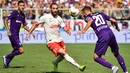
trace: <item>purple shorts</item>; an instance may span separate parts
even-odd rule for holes
[[[105,32],[107,31],[101,33],[104,33],[99,36],[98,37],[98,41],[97,41],[94,53],[96,53],[98,55],[105,55],[106,52],[109,45],[111,47],[111,51],[114,52],[118,52],[119,48],[115,37],[112,31],[111,30],[109,31]]]
[[[12,46],[15,50],[20,48],[21,46],[22,48],[22,45],[20,41],[19,36],[14,35],[10,35],[12,36],[9,36],[10,41]]]

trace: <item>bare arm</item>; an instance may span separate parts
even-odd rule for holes
[[[64,31],[69,35],[71,35],[71,34],[70,30],[65,27],[63,27]]]
[[[24,28],[24,29],[29,32],[29,27],[26,25],[22,27]]]
[[[83,30],[79,31],[78,34],[81,35],[79,34],[84,34],[89,28],[91,25],[93,20],[90,18],[88,21],[88,22]]]
[[[29,30],[28,26],[26,26],[23,28],[29,32],[26,36],[25,39],[25,40],[29,40],[28,39],[31,33],[35,39],[34,33],[33,35],[32,33],[34,30],[39,24],[40,23],[37,24],[33,24],[33,25],[30,30]]]
[[[113,22],[115,26],[117,31],[121,31],[120,30],[119,28],[116,20],[112,18],[110,18],[110,22],[111,20]]]
[[[6,18],[2,21],[4,21],[4,25],[8,33],[9,32],[10,32],[8,23],[8,19]]]
[[[24,28],[24,29],[29,32],[29,27],[26,25],[22,27]],[[35,35],[32,33],[31,33],[34,38],[35,38]]]
[[[28,34],[32,34],[32,33],[34,30],[39,24],[38,22],[37,24],[33,24],[33,25],[28,32],[30,33]]]
[[[8,36],[11,36],[11,31],[10,33],[8,22],[8,18],[4,18],[6,19],[3,19],[5,28],[6,28]]]
[[[89,19],[87,24],[83,31],[85,31],[86,32],[89,28],[91,25],[93,20],[91,19]]]

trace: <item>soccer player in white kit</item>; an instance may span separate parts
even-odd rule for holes
[[[52,3],[50,6],[51,13],[44,15],[40,17],[40,21],[32,26],[30,30],[25,39],[27,40],[30,35],[36,27],[40,24],[44,24],[44,29],[46,33],[46,36],[47,46],[49,49],[50,50],[53,52],[56,57],[57,58],[53,61],[52,62],[54,66],[54,71],[58,71],[58,63],[60,62],[64,59],[72,64],[78,68],[79,70],[84,71],[84,69],[87,67],[83,65],[82,66],[77,63],[74,59],[67,54],[65,45],[60,35],[60,31],[59,28],[62,27],[67,34],[71,35],[70,31],[66,28],[64,23],[62,19],[58,14],[57,12],[58,10],[58,5],[56,3]]]

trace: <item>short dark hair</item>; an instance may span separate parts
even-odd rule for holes
[[[90,6],[84,6],[84,9],[83,7],[82,11],[87,10],[91,11],[92,13],[92,10]]]
[[[24,3],[24,1],[20,0],[19,2],[18,0],[18,6],[20,3]]]
[[[58,4],[56,3],[52,3],[50,6],[51,9],[53,5],[57,5],[58,7]]]

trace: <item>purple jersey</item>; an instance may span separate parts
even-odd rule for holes
[[[111,19],[110,18],[110,17],[103,13],[102,13],[99,12],[95,13],[87,15],[87,17],[85,19],[86,23],[90,18],[94,20],[93,21],[91,25],[91,26],[97,35],[99,35],[99,33],[103,30],[110,30],[109,26],[107,24],[107,20]]]
[[[8,17],[8,18],[10,25],[10,30],[12,35],[18,35],[19,33],[19,31],[22,23],[24,26],[26,22],[25,21],[25,17],[24,13],[19,13],[18,10],[16,10],[12,11],[12,12]]]
[[[102,56],[100,55],[105,55],[106,52],[109,45],[111,48],[112,52],[118,52],[118,48],[119,49],[117,44],[116,39],[112,31],[107,24],[107,20],[110,20],[110,17],[103,13],[96,12],[98,13],[90,14],[88,15],[85,20],[86,22],[91,18],[93,21],[91,25],[91,26],[97,35],[98,39],[97,43],[96,44],[95,51],[94,52],[99,55]]]

